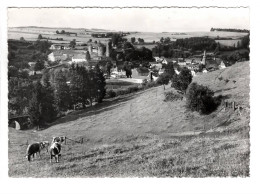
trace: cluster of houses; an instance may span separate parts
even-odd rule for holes
[[[186,67],[190,70],[191,70],[193,76],[195,76],[197,72],[202,71],[200,72],[206,73],[209,71],[213,71],[218,69],[222,69],[226,68],[226,65],[222,59],[214,57],[215,56],[210,53],[207,54],[205,50],[204,53],[202,57],[195,56],[187,58],[174,58],[154,57],[155,61],[156,62],[151,62],[149,63],[150,69],[154,69],[159,70],[159,74],[163,73],[163,66],[168,64],[171,63],[175,64],[181,67]],[[179,73],[176,67],[175,71],[177,74]]]

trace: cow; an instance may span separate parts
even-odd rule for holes
[[[34,155],[38,155],[36,154],[39,153],[39,157],[41,158],[40,151],[45,148],[46,148],[46,149],[48,153],[48,148],[49,142],[45,141],[43,142],[39,142],[33,143],[28,145],[26,153],[26,157],[30,163],[31,159],[31,157],[32,155],[34,159]]]
[[[61,143],[57,142],[53,142],[50,148],[50,163],[52,163],[52,158],[54,157],[57,164],[59,161],[59,157],[61,156],[60,151],[61,153]]]
[[[61,143],[65,141],[66,137],[65,136],[61,136],[59,137],[53,137],[52,142],[52,144],[55,142]]]

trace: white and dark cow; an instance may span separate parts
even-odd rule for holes
[[[57,164],[59,161],[59,159],[61,155],[60,153],[61,151],[61,143],[57,142],[53,142],[50,148],[50,163],[52,163],[52,158],[54,157]]]
[[[33,143],[28,145],[26,153],[26,157],[30,163],[31,159],[31,157],[32,155],[34,159],[34,155],[37,155],[38,152],[39,154],[40,159],[41,157],[40,153],[42,149],[46,148],[47,153],[48,151],[49,142],[47,141],[42,141],[44,142],[39,142]]]
[[[52,144],[55,142],[61,143],[65,141],[66,137],[65,136],[62,136],[58,137],[53,137]]]

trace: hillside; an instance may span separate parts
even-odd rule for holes
[[[16,177],[133,177],[184,177],[229,176],[249,176],[249,157],[250,153],[249,130],[249,62],[243,62],[224,69],[195,77],[194,81],[208,86],[218,95],[222,95],[226,100],[235,101],[243,107],[241,115],[231,110],[224,110],[222,106],[209,115],[200,115],[195,112],[188,112],[185,108],[185,100],[173,102],[164,102],[164,92],[163,87],[157,87],[144,91],[107,101],[92,109],[76,112],[58,120],[53,126],[43,131],[35,132],[31,130],[25,131],[16,131],[10,127],[9,132],[9,176]],[[52,137],[60,135],[78,140],[84,138],[83,144],[77,144],[70,141],[62,147],[62,158],[60,163],[50,164],[48,153],[42,153],[42,159],[37,159],[30,164],[25,160],[26,142],[47,140],[51,141]],[[169,85],[165,91],[173,90]],[[223,81],[228,78],[229,82]],[[222,80],[217,79],[222,76]]]

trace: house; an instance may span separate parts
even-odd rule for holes
[[[152,57],[154,58],[156,62],[162,62],[163,60],[163,58],[159,57]]]
[[[50,48],[50,50],[62,50],[71,49],[69,45],[70,44],[52,44]]]
[[[216,59],[206,60],[206,69],[209,71],[214,71],[218,69],[219,69],[219,65],[221,64],[222,60],[219,58],[214,58]]]
[[[153,62],[149,62],[149,64],[150,68],[154,68],[158,70],[162,68],[162,63]]]
[[[185,59],[186,65],[192,64],[193,60],[194,59],[189,58],[187,59]]]
[[[193,64],[200,64],[202,60],[201,58],[193,58],[192,63]]]
[[[158,73],[160,75],[164,73],[165,71],[165,69],[160,69]]]
[[[53,62],[61,60],[62,61],[67,59],[68,58],[67,54],[61,53],[63,52],[55,51],[51,53],[48,55],[48,60]]]
[[[184,61],[182,62],[178,62],[178,65],[182,66],[186,66],[186,62]]]
[[[188,67],[187,68],[190,70],[194,70],[195,71],[199,70],[199,66],[195,64],[190,64],[186,66]]]
[[[33,68],[34,68],[34,67],[36,63],[37,62],[28,62],[28,65]]]
[[[219,69],[223,69],[227,67],[226,66],[224,62],[222,60],[220,66],[219,64]]]
[[[208,71],[204,68],[202,72],[203,73],[207,73]]]
[[[54,51],[48,55],[48,60],[53,62],[56,61],[72,61],[72,57],[76,55],[81,54],[85,56],[86,55],[86,51],[84,50],[56,50]]]
[[[193,77],[196,76],[195,70],[194,72],[192,69],[191,73]]]
[[[173,62],[172,59],[166,58],[164,58],[161,63],[163,64],[167,64],[166,65],[170,63],[171,62]]]

